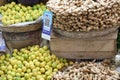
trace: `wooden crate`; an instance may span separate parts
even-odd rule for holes
[[[78,38],[70,38],[64,37],[54,33],[52,34],[52,38],[50,42],[50,46],[51,52],[59,57],[71,59],[99,59],[112,58],[116,55],[117,51],[116,44],[117,35],[118,31],[117,30],[115,31],[110,33],[102,36],[90,38],[84,38],[86,39]]]

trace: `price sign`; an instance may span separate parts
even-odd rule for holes
[[[5,52],[6,50],[5,40],[3,38],[2,32],[0,32],[0,50],[1,52]]]
[[[47,39],[45,40],[50,40],[51,36],[52,28],[52,23],[53,13],[48,11],[46,11],[45,13],[44,11],[43,19],[43,23],[42,34],[42,38]]]

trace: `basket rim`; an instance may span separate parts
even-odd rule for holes
[[[40,22],[38,23],[31,24],[24,26],[15,26],[9,27],[5,26],[7,27],[1,27],[0,25],[0,31],[5,32],[27,32],[37,30],[41,28],[42,22]]]
[[[79,32],[72,31],[70,32],[56,28],[53,29],[54,32],[64,37],[71,38],[82,38],[83,39],[97,37],[102,36],[113,32],[117,30],[119,27],[120,26],[114,26],[116,27],[112,27],[100,30],[92,30],[88,32],[83,32],[85,31]]]

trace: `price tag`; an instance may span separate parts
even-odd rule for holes
[[[0,32],[0,50],[1,52],[5,52],[6,50],[5,40],[3,38],[2,32]]]
[[[52,23],[53,13],[48,11],[45,11],[43,17],[43,25],[42,34],[42,38],[47,39],[45,40],[50,40],[51,36],[52,28]]]

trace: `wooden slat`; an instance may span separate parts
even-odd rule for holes
[[[113,58],[115,56],[116,52],[114,51],[88,51],[90,52],[84,51],[79,52],[77,51],[72,51],[74,52],[68,51],[52,51],[52,53],[56,55],[58,57],[70,59],[100,59]]]
[[[84,40],[82,39],[87,40],[85,39],[90,40],[101,40],[112,39],[116,39],[117,38],[118,30],[115,31],[109,34],[104,35],[91,38],[78,38],[80,39]],[[58,38],[56,39],[60,38],[69,39],[79,39],[77,38],[70,38],[64,37],[58,34],[54,33],[52,33],[52,39]]]
[[[115,49],[114,45],[116,45],[114,43],[116,42],[113,40],[93,40],[95,41],[89,40],[82,40],[74,39],[76,40],[72,39],[71,40],[63,39],[65,40],[61,39],[52,39],[54,40],[50,43],[51,47],[52,50],[61,51],[114,51]]]

